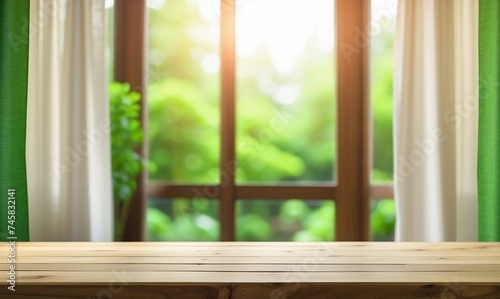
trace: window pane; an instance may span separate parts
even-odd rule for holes
[[[394,239],[395,230],[396,212],[395,203],[393,199],[385,199],[381,200],[372,200],[371,205],[371,232],[372,240],[377,241],[393,241]]]
[[[114,21],[114,0],[106,0],[105,4],[106,12],[106,45],[105,52],[106,62],[106,66],[108,78],[111,82],[113,80],[114,58],[114,34],[115,30]]]
[[[157,0],[148,2],[149,12],[149,80],[148,91],[150,159],[154,165],[150,175],[152,180],[165,180],[183,183],[209,183],[218,182],[219,140],[219,19],[217,6],[212,1],[200,0],[172,1]]]
[[[304,200],[291,199],[286,201],[270,200],[239,200],[236,207],[237,215],[237,223],[236,227],[237,235],[236,241],[334,241],[335,208],[333,200],[304,201]]]
[[[334,177],[335,151],[335,124],[334,31],[334,0],[253,0],[241,2],[237,9],[237,41],[237,157],[239,168],[237,174],[237,182],[320,181],[332,181]]]
[[[393,94],[394,44],[396,12],[395,9],[397,0],[372,0],[372,22],[371,31],[372,35],[371,56],[371,92],[373,115],[373,166],[371,178],[373,182],[389,182],[393,180],[393,145],[392,124]]]
[[[203,199],[187,199],[177,198],[175,199],[149,199],[149,205],[147,209],[147,225],[148,241],[219,241],[218,201]]]

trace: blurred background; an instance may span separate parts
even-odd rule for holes
[[[330,182],[336,180],[336,89],[334,0],[291,1],[287,0],[238,0],[236,23],[237,72],[236,154],[238,165],[236,176],[237,184],[264,184]],[[149,0],[149,59],[148,88],[150,181],[167,181],[175,183],[218,184],[220,116],[219,0]],[[287,200],[239,199],[236,206],[236,240],[241,241],[334,241],[335,205],[333,199],[306,201],[291,198]],[[371,31],[371,69],[372,151],[373,168],[371,174],[372,184],[391,184],[393,176],[392,119],[392,89],[394,30],[396,17],[389,8],[396,1],[372,0],[372,24],[362,30]],[[147,231],[149,241],[215,241],[219,240],[218,201],[201,198],[149,198],[147,213]],[[389,241],[394,239],[395,209],[393,198],[373,198],[371,205],[371,239],[379,241]],[[110,26],[112,26],[112,1],[108,1]]]

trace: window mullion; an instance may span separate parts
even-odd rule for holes
[[[221,68],[221,101],[220,105],[221,113],[221,135],[220,180],[221,191],[220,196],[220,207],[219,211],[220,225],[221,230],[220,235],[221,241],[233,241],[235,237],[235,149],[235,54],[235,0],[221,0],[220,38]]]
[[[369,98],[368,75],[369,38],[367,30],[369,30],[370,0],[336,0],[337,24],[337,54],[338,130],[338,151],[337,166],[338,175],[336,231],[336,239],[341,241],[369,240],[369,195],[370,191],[369,180],[370,165],[369,160]]]
[[[120,1],[115,1],[115,35],[114,80],[120,82],[126,82],[130,84],[132,90],[141,93],[141,98],[140,102],[141,108],[141,125],[145,135],[147,134],[146,75],[146,25],[147,19],[146,0],[122,0]],[[146,201],[147,175],[144,169],[137,177],[137,188],[131,200],[130,206],[130,210],[135,212],[129,214],[123,237],[125,241],[141,241],[145,240],[146,208],[147,203]],[[141,156],[146,158],[148,153],[147,142],[143,142],[138,151]]]

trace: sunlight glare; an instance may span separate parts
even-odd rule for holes
[[[105,8],[108,9],[113,7],[114,5],[114,0],[106,0],[105,3]]]
[[[209,21],[218,20],[220,15],[220,0],[199,0],[199,6],[198,4],[200,14],[205,20]]]
[[[163,9],[165,7],[166,3],[167,0],[147,0],[147,6],[152,9],[159,10]]]
[[[300,87],[295,84],[286,84],[279,86],[276,91],[276,93],[274,97],[275,101],[281,104],[285,105],[289,105],[294,103],[300,98],[301,94]]]
[[[219,71],[220,67],[220,61],[219,56],[213,53],[212,53],[205,55],[202,60],[202,69],[208,74],[215,74]]]
[[[239,57],[248,58],[255,55],[260,46],[264,46],[269,53],[274,68],[281,74],[289,73],[293,68],[295,64],[304,53],[309,44],[314,41],[318,48],[327,53],[333,51],[334,39],[334,13],[333,0],[247,0],[237,10],[236,24],[237,36],[237,52]]]

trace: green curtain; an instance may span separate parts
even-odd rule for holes
[[[29,0],[0,0],[0,241],[29,241],[28,206],[25,151],[26,132],[27,94],[28,64],[29,23]]]
[[[479,73],[480,77],[479,106],[479,134],[478,157],[478,180],[479,212],[479,241],[500,241],[500,0],[481,0],[479,10]]]

